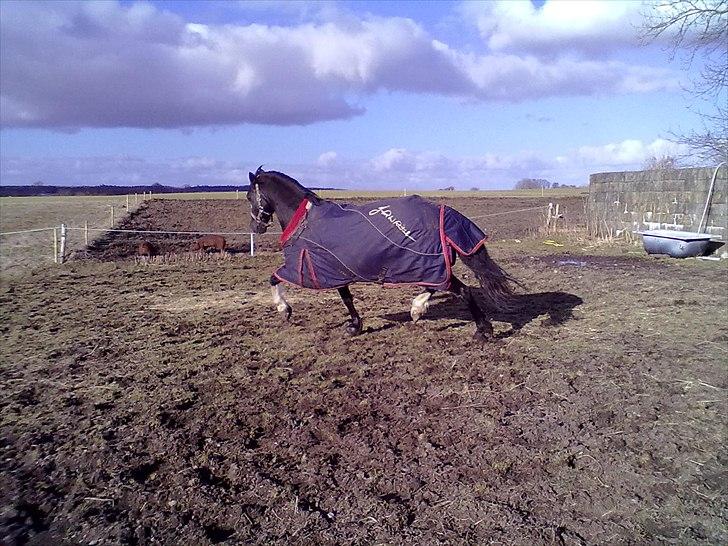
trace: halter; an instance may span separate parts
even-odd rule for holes
[[[267,228],[270,224],[272,220],[273,212],[266,211],[263,202],[263,197],[260,191],[259,184],[254,183],[253,186],[256,204],[258,209],[258,214],[254,216],[251,209],[250,216],[259,224],[263,225]]]

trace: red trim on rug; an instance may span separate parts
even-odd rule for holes
[[[309,272],[314,289],[321,289],[320,285],[318,281],[312,261],[311,260],[310,253],[307,249],[305,255],[308,266]]]
[[[460,256],[469,256],[473,255],[476,251],[480,249],[480,247],[485,245],[487,240],[488,240],[488,236],[485,237],[474,246],[470,252],[466,252],[463,250],[448,237],[446,235],[446,240],[449,245],[453,247]]]
[[[309,201],[304,198],[299,205],[291,219],[291,220],[281,235],[279,242],[281,247],[283,247],[287,241],[298,227],[302,220],[307,215],[307,208]]]
[[[446,289],[449,289],[451,284],[451,272],[450,249],[447,243],[447,238],[445,234],[444,225],[444,216],[445,206],[441,204],[440,209],[440,225],[439,227],[442,251],[446,266],[446,283],[447,281]]]

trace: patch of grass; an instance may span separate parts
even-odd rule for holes
[[[116,223],[127,213],[127,196],[65,196],[31,197],[0,197],[0,232],[9,232],[33,229],[58,227],[63,223],[70,227],[83,227],[87,221],[90,227],[108,227],[111,223],[111,207],[114,206],[114,214]],[[18,267],[24,267],[53,262],[53,231],[9,235],[0,237],[0,271],[6,273]],[[82,231],[69,231],[68,235],[67,248],[69,252],[84,246],[84,235]],[[134,196],[129,197],[129,209],[133,210],[136,206]]]

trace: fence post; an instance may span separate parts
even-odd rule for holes
[[[58,243],[57,232],[57,228],[53,227],[53,247],[54,263],[58,264]]]
[[[138,205],[138,193],[135,192],[134,195],[135,206]]]
[[[130,203],[129,195],[127,193],[126,198],[126,206],[127,212],[129,211]]]
[[[546,230],[547,236],[550,232],[550,227],[552,215],[553,207],[553,203],[549,203],[548,206],[547,216],[546,221]]]
[[[67,235],[66,224],[62,223],[61,226],[60,249],[60,263],[64,263],[65,260],[66,242]]]
[[[239,191],[240,190],[236,189],[236,199],[239,199]]]
[[[255,253],[254,246],[254,235],[251,231],[250,236],[250,256],[253,257],[254,257]]]
[[[88,236],[88,221],[85,221],[84,231],[84,235],[85,245],[87,248],[89,243]]]
[[[115,219],[114,216],[114,208],[112,204],[111,207],[111,223],[110,227],[113,228],[114,226]]]

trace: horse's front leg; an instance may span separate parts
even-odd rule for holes
[[[270,280],[273,302],[276,307],[278,312],[283,316],[286,321],[289,320],[292,312],[292,308],[285,299],[284,294],[284,288],[279,279],[275,276],[271,276]]]
[[[410,312],[413,322],[417,322],[426,312],[429,306],[429,301],[435,290],[428,288],[413,299],[413,300]]]
[[[362,320],[354,306],[353,297],[347,285],[338,289],[338,291],[352,318],[348,322],[346,328],[347,333],[352,336],[357,335],[361,333],[363,324]]]

